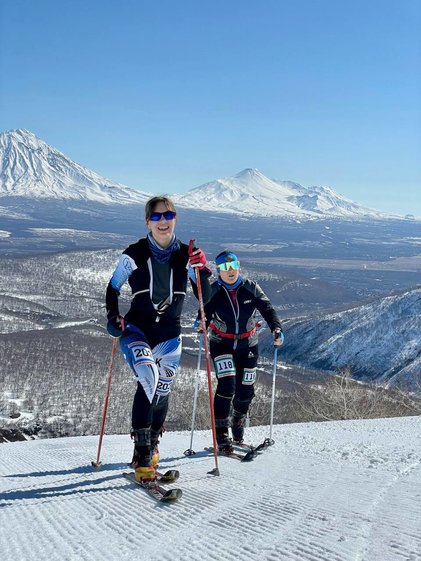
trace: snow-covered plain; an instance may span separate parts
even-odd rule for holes
[[[1,557],[3,561],[80,561],[84,560],[215,561],[261,560],[274,561],[421,561],[421,418],[409,418],[288,425],[274,427],[275,444],[251,463],[246,464],[227,458],[219,458],[220,478],[206,473],[214,467],[214,458],[202,450],[211,440],[209,431],[196,433],[193,444],[197,454],[188,458],[182,453],[190,444],[190,433],[166,433],[161,444],[161,469],[176,468],[182,472],[178,485],[185,493],[179,503],[168,505],[158,503],[121,476],[131,455],[131,442],[128,436],[105,436],[103,446],[101,471],[93,471],[89,463],[96,457],[98,437],[79,437],[4,444],[0,446],[1,524]],[[257,442],[268,436],[268,427],[248,428],[250,440]]]

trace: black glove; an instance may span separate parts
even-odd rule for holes
[[[107,325],[107,330],[109,334],[113,337],[117,338],[121,336],[123,332],[120,316],[113,316],[108,320]]]

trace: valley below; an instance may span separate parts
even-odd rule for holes
[[[241,260],[242,274],[257,281],[269,296],[283,320],[286,340],[279,357],[277,372],[277,399],[275,411],[277,422],[294,422],[306,419],[302,412],[295,413],[296,402],[304,387],[316,387],[345,368],[355,369],[352,357],[367,353],[366,372],[358,360],[356,378],[368,385],[380,380],[387,387],[389,364],[380,365],[373,371],[371,358],[387,345],[393,345],[391,354],[402,355],[394,367],[392,387],[417,392],[420,384],[420,314],[415,305],[421,270],[420,246],[421,226],[419,222],[296,221],[262,218],[256,219],[181,211],[177,233],[184,242],[194,238],[205,251],[212,268],[212,258],[225,247],[235,251]],[[1,424],[41,436],[95,434],[99,428],[111,342],[105,330],[105,289],[121,251],[146,232],[141,218],[122,211],[120,217],[102,224],[103,232],[94,229],[89,217],[74,223],[55,209],[62,227],[37,221],[31,230],[15,225],[9,238],[0,238],[0,353],[2,394],[0,404]],[[170,428],[189,428],[199,340],[192,329],[198,304],[190,291],[186,304],[183,323],[184,355],[168,424]],[[116,361],[111,402],[107,426],[112,433],[129,431],[130,401],[135,384],[121,356]],[[269,335],[264,328],[260,337],[259,392],[251,423],[267,422],[273,364],[273,353]],[[393,295],[399,299],[405,325],[383,344],[385,315],[376,319],[376,310],[382,308],[382,300]],[[360,334],[355,347],[355,334],[347,320],[349,310],[369,305],[373,322],[366,327],[370,334],[377,331],[378,337],[364,339]],[[326,350],[325,332],[352,349],[345,365],[339,366]],[[202,412],[197,422],[203,429],[208,427],[205,371],[202,363]],[[122,294],[122,313],[129,302],[131,294],[127,291]],[[412,341],[413,349],[403,349],[405,340]],[[411,299],[411,308],[404,312],[406,297]],[[353,325],[356,329],[361,322],[357,312]],[[324,348],[322,361],[318,353],[318,345]],[[13,256],[7,246],[8,241],[13,245]],[[390,330],[396,319],[390,315]]]
[[[259,339],[260,355],[259,380],[250,420],[251,424],[267,424],[272,393],[271,379],[276,376],[275,421],[285,423],[319,420],[419,414],[418,396],[421,392],[421,220],[366,208],[325,186],[305,187],[294,181],[270,179],[254,168],[246,168],[233,176],[214,180],[181,194],[172,195],[177,207],[176,235],[185,243],[192,239],[204,250],[215,275],[212,259],[224,248],[236,252],[241,262],[241,274],[258,282],[275,306],[283,322],[285,341],[275,365],[271,334],[263,327]],[[105,329],[105,290],[122,250],[145,234],[144,205],[150,194],[112,181],[80,165],[24,128],[0,133],[0,428],[31,438],[97,433],[112,342]],[[183,319],[184,353],[167,425],[174,430],[190,428],[194,380],[201,377],[197,426],[209,428],[204,365],[197,367],[198,339],[193,327],[198,305],[191,292],[186,301]],[[108,427],[110,432],[127,432],[134,382],[119,353],[115,368]],[[130,293],[122,291],[121,313],[128,309]]]

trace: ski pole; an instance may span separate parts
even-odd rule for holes
[[[274,412],[275,390],[276,379],[277,361],[277,357],[278,349],[279,348],[275,347],[274,352],[274,364],[273,368],[272,389],[271,406],[270,423],[269,444],[273,444],[274,442],[272,439],[273,420],[274,416]]]
[[[215,468],[207,473],[218,476],[220,475],[218,464],[218,460],[216,436],[216,431],[214,410],[212,386],[211,373],[211,366],[208,339],[206,333],[206,323],[203,300],[200,275],[198,268],[195,266],[195,272],[200,314],[201,326],[203,334],[204,348],[206,360],[209,401],[211,419],[211,423],[215,464]],[[193,250],[194,244],[194,240],[190,240],[189,247],[189,254]]]
[[[190,448],[183,453],[187,456],[195,455],[195,451],[192,448],[195,423],[197,403],[200,374],[201,357],[203,336],[203,332],[200,333],[199,344],[198,357],[196,377],[194,396],[193,405],[192,420],[191,431]]]
[[[274,362],[273,366],[272,389],[271,404],[270,425],[270,429],[269,438],[265,439],[265,445],[270,446],[274,444],[274,440],[272,438],[273,421],[274,413],[275,389],[276,380],[277,362],[278,346],[274,346]],[[275,334],[275,339],[278,339],[281,335],[278,333]]]
[[[106,417],[108,406],[112,375],[112,372],[117,345],[117,338],[114,338],[113,341],[111,355],[108,372],[108,377],[106,395],[103,410],[103,412],[100,430],[99,441],[96,461],[92,461],[91,463],[94,468],[99,469],[101,468],[102,464],[100,460],[100,456],[104,431]]]

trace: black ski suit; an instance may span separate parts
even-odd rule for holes
[[[237,288],[230,289],[228,285],[217,281],[212,284],[212,295],[205,307],[205,313],[210,334],[210,351],[218,381],[214,402],[218,444],[223,444],[227,437],[231,402],[233,406],[232,428],[234,440],[239,440],[243,432],[235,430],[242,427],[251,402],[254,396],[254,386],[258,356],[258,336],[256,326],[256,312],[260,312],[272,331],[277,328],[281,328],[281,323],[267,296],[256,282],[244,278]]]

